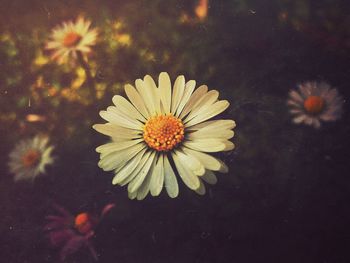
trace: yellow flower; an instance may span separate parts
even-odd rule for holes
[[[199,20],[203,20],[207,17],[208,13],[208,0],[199,0],[197,6],[195,8],[195,13]]]
[[[23,180],[33,180],[39,175],[45,173],[45,169],[47,165],[52,164],[54,160],[51,155],[52,151],[54,147],[48,145],[48,137],[36,136],[33,138],[20,141],[14,148],[12,152],[10,153],[9,158],[10,159],[8,164],[11,173],[15,174],[14,181]]]
[[[91,52],[91,46],[95,45],[97,37],[97,29],[89,29],[92,21],[86,20],[80,16],[75,23],[72,21],[65,22],[61,25],[53,29],[50,39],[46,45],[46,49],[53,51],[51,58],[56,61],[60,64],[64,63],[69,57],[76,58],[77,56],[77,52],[81,52],[82,55],[87,54]]]
[[[342,110],[342,106],[343,102],[341,97],[336,89],[332,89],[329,84],[322,82],[305,82],[299,85],[299,92],[295,90],[291,90],[289,93],[289,98],[287,103],[290,107],[290,113],[294,115],[293,122],[297,124],[302,123],[318,128],[321,126],[321,121],[334,121],[340,118]]]
[[[115,174],[113,184],[128,185],[129,198],[142,200],[149,192],[154,196],[159,195],[164,185],[169,196],[173,198],[177,196],[179,191],[176,174],[178,174],[184,183],[191,189],[200,194],[205,194],[204,181],[210,184],[215,184],[217,180],[214,171],[227,173],[228,169],[224,162],[207,153],[233,150],[234,145],[229,139],[233,138],[235,124],[233,120],[208,120],[224,111],[230,104],[225,100],[218,100],[219,92],[215,90],[208,91],[208,87],[204,84],[195,90],[195,80],[185,81],[184,76],[178,76],[172,88],[168,74],[163,72],[159,76],[158,88],[152,78],[148,74],[142,79],[135,80],[136,88],[129,84],[125,86],[126,95],[130,101],[119,95],[114,96],[112,100],[115,105],[108,107],[106,111],[101,111],[100,115],[107,123],[93,125],[94,129],[103,134],[111,137],[112,142],[97,147],[96,151],[100,153],[99,167],[106,171],[114,170]]]

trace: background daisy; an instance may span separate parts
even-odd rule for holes
[[[21,141],[16,145],[11,153],[10,152],[9,159],[10,159],[8,164],[11,173],[15,174],[14,181],[23,180],[33,180],[39,175],[45,173],[45,169],[47,165],[52,164],[54,160],[51,154],[54,147],[48,144],[49,140],[49,137],[40,136],[38,135],[31,139],[26,139]]]
[[[342,109],[343,100],[336,89],[330,87],[330,85],[324,82],[305,82],[299,85],[299,91],[293,90],[289,91],[289,98],[287,102],[290,107],[290,113],[294,115],[293,122],[297,124],[302,123],[318,128],[320,127],[322,121],[334,121],[340,118]]]
[[[97,29],[89,29],[92,21],[86,20],[80,16],[75,22],[71,21],[65,22],[61,25],[53,29],[49,40],[46,45],[46,49],[53,51],[51,58],[61,64],[69,57],[77,58],[79,54],[83,55],[87,54],[91,52],[91,46],[95,45],[97,36]]]
[[[114,106],[108,107],[106,111],[101,111],[99,115],[109,123],[93,125],[93,128],[102,133],[111,137],[112,141],[97,148],[96,151],[100,153],[100,160],[98,164],[103,170],[108,171],[114,170],[115,174],[113,184],[128,185],[129,198],[142,200],[149,192],[154,196],[159,195],[164,185],[170,197],[176,197],[179,193],[176,173],[188,187],[200,194],[205,194],[204,181],[213,185],[217,180],[213,171],[227,172],[228,168],[223,162],[207,153],[233,150],[234,144],[228,140],[233,137],[235,124],[233,120],[208,120],[222,112],[230,105],[227,100],[218,100],[219,92],[215,90],[208,91],[208,87],[204,84],[195,90],[195,80],[185,81],[184,76],[178,76],[172,88],[168,74],[163,72],[159,76],[158,87],[150,75],[146,75],[143,80],[136,79],[136,89],[131,85],[125,85],[125,92],[130,101],[119,95],[113,97]]]

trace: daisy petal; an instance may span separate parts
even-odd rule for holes
[[[140,151],[145,148],[145,144],[137,144],[133,146],[122,151],[112,152],[108,154],[101,159],[98,164],[100,168],[101,168],[105,171],[110,171],[118,168],[122,166],[132,158]]]
[[[172,153],[172,157],[176,166],[178,172],[180,176],[183,181],[190,189],[195,190],[199,188],[200,186],[200,182],[198,177],[190,170],[186,168],[183,164],[183,160],[180,159],[176,153]]]
[[[304,100],[300,95],[299,93],[294,90],[292,90],[289,92],[289,96],[296,102],[299,103],[303,103],[304,101]]]
[[[205,169],[203,165],[196,157],[191,155],[177,150],[175,152],[179,158],[188,169],[192,170],[195,175],[200,176],[204,174],[205,173]]]
[[[121,142],[117,142],[107,143],[96,148],[96,152],[102,153],[109,153],[117,151],[123,150],[130,147],[135,145],[143,141],[143,139],[138,139],[136,140],[130,140]],[[100,158],[103,158],[103,155],[101,155],[102,157]]]
[[[205,112],[201,113],[203,114],[198,115],[188,122],[185,125],[186,128],[204,121],[209,119],[219,114],[228,108],[229,104],[229,102],[225,100],[223,100],[215,103]]]
[[[226,147],[226,145],[224,141],[223,140],[215,139],[199,139],[201,140],[192,141],[188,141],[183,143],[184,146],[191,149],[204,152],[213,152],[224,151]]]
[[[158,196],[160,193],[163,187],[164,179],[164,164],[163,155],[161,154],[158,159],[155,165],[151,180],[150,187],[150,191],[152,196]]]
[[[196,157],[206,169],[217,171],[218,171],[221,169],[222,165],[220,161],[214,157],[208,154],[190,149],[185,147],[182,147],[183,151],[188,155],[192,155]]]
[[[208,138],[215,138],[226,139],[230,139],[234,136],[234,132],[231,130],[218,130],[216,131],[212,129],[210,130],[200,130],[189,134],[188,137],[189,140],[194,140]]]
[[[210,121],[202,122],[202,123],[194,125],[188,128],[188,130],[202,130],[200,131],[215,130],[232,129],[236,127],[236,123],[232,120],[212,120]]]
[[[190,113],[185,119],[184,121],[186,122],[190,120],[194,117],[198,115],[200,115],[207,111],[210,106],[215,102],[216,102],[219,96],[219,92],[215,90],[212,90],[207,93],[198,101],[196,105],[194,105]]]
[[[188,114],[200,99],[201,98],[207,93],[208,89],[209,88],[205,85],[203,85],[194,91],[189,100],[185,106],[179,117],[182,119]]]
[[[116,174],[113,179],[112,184],[117,184],[123,181],[131,174],[132,174],[135,169],[139,166],[140,162],[146,151],[146,149],[144,149],[141,151],[133,158],[123,167],[117,171],[116,170]]]
[[[204,185],[202,181],[200,179],[200,184],[199,188],[195,190],[196,193],[200,195],[204,195],[206,192],[205,186]]]
[[[172,167],[171,166],[167,156],[165,154],[164,156],[164,181],[166,190],[168,194],[171,198],[174,198],[178,196],[179,190],[177,180],[174,172]]]
[[[183,96],[185,85],[185,79],[183,75],[180,76],[179,75],[175,81],[172,96],[171,109],[171,113],[174,114],[175,114],[181,99]]]
[[[133,105],[123,97],[119,95],[115,95],[112,99],[113,103],[116,105],[119,110],[130,117],[133,117],[143,122],[147,121],[146,120],[143,115],[141,115],[139,111],[137,111]]]
[[[100,116],[107,121],[113,124],[115,124],[122,127],[132,129],[141,130],[142,124],[137,122],[138,121],[131,120],[128,118],[119,113],[118,110],[114,109],[116,110],[111,109],[114,107],[110,107],[106,110],[108,111],[100,111]]]
[[[176,111],[175,117],[176,116],[178,117],[182,111],[184,107],[187,103],[194,90],[196,82],[193,80],[191,80],[186,83],[184,92],[183,96],[180,101],[180,103]]]
[[[216,184],[217,182],[217,178],[215,174],[211,171],[210,170],[206,170],[206,173],[200,178],[202,179],[209,184]]]
[[[152,77],[148,75],[147,74],[144,78],[144,84],[146,88],[150,93],[153,103],[156,115],[161,113],[160,106],[160,94],[159,90],[156,85]]]
[[[144,80],[138,79],[135,82],[136,88],[138,92],[139,92],[145,103],[145,105],[150,115],[153,116],[156,114],[156,107],[154,102],[154,98],[152,97],[153,93],[154,92],[152,92],[145,87],[147,87],[143,81]]]
[[[143,168],[141,170],[139,174],[137,174],[135,178],[129,183],[128,188],[128,192],[135,192],[140,187],[149,171],[155,158],[155,152],[152,152],[145,164]]]
[[[149,158],[151,154],[151,152],[146,152],[146,153],[142,155],[142,159],[140,161],[137,165],[135,169],[124,178],[124,177],[119,180],[118,181],[118,185],[119,183],[122,187],[123,186],[127,184],[133,180],[140,172]]]
[[[169,76],[166,72],[162,72],[159,76],[159,83],[160,97],[161,101],[165,114],[166,114],[170,113],[171,99],[171,82]]]
[[[137,200],[142,200],[146,197],[150,190],[150,184],[153,172],[154,171],[155,161],[152,164],[152,165],[140,187],[138,188],[137,193]]]
[[[296,117],[293,119],[294,124],[295,123],[298,124],[304,121],[305,121],[306,117],[305,115],[301,115]]]
[[[133,192],[128,192],[128,195],[129,199],[133,200],[134,199],[137,197],[137,191]]]
[[[145,105],[144,101],[140,95],[137,91],[132,85],[128,84],[126,84],[124,90],[125,88],[125,92],[131,102],[142,115],[147,118],[149,117],[149,113],[146,106]]]
[[[114,141],[117,141],[131,139],[140,138],[140,131],[135,130],[126,128],[114,124],[108,123],[104,123],[106,124],[96,124],[92,126],[95,130],[105,135],[112,137]]]

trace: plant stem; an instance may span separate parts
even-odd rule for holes
[[[95,79],[92,75],[91,73],[91,69],[89,65],[85,60],[81,51],[77,51],[77,54],[78,60],[80,64],[84,70],[86,75],[86,80],[88,87],[89,85],[90,91],[95,99],[97,98],[96,95],[95,83]]]

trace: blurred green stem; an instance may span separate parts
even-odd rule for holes
[[[94,98],[97,99],[95,85],[95,79],[92,75],[91,73],[91,69],[89,65],[85,60],[82,53],[79,51],[77,51],[77,54],[78,60],[80,64],[83,68],[85,72],[86,76],[86,81]]]

